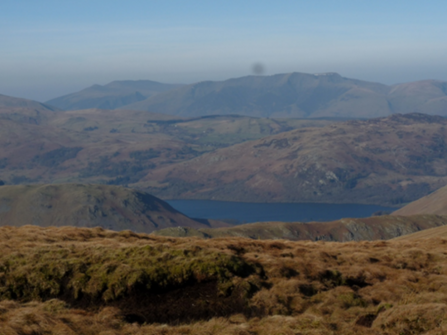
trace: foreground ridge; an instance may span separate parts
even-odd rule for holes
[[[429,239],[399,242],[393,241],[335,243],[331,242],[256,241],[242,238],[222,238],[207,240],[191,238],[168,238],[129,232],[115,232],[97,228],[43,228],[27,226],[19,228],[0,227],[0,334],[100,334],[273,334],[438,334],[447,330],[445,319],[447,308],[447,260],[445,239]]]

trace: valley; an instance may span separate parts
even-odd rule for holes
[[[0,335],[447,335],[447,71],[446,60],[447,2],[323,1],[60,1],[0,1],[0,283]]]
[[[323,119],[284,119],[256,118],[236,115],[183,118],[176,116],[138,111],[89,109],[76,111],[60,111],[23,107],[16,101],[17,107],[0,107],[0,148],[0,180],[8,184],[51,183],[81,182],[128,186],[146,191],[164,199],[207,199],[227,201],[264,202],[295,202],[358,203],[388,206],[399,206],[424,196],[447,183],[445,164],[445,118],[420,114],[398,114],[383,118],[365,120]]]
[[[257,334],[288,333],[317,334],[412,334],[415,328],[438,335],[447,329],[443,321],[447,306],[443,291],[446,263],[444,248],[447,223],[445,189],[447,182],[446,119],[440,116],[412,113],[369,119],[323,118],[267,118],[236,115],[213,115],[188,117],[128,109],[91,109],[63,111],[46,105],[9,97],[0,101],[0,248],[4,251],[0,257],[0,333],[15,335],[30,334]],[[203,199],[263,202],[371,204],[397,207],[393,213],[365,218],[347,218],[326,222],[258,222],[234,226],[231,221],[188,217],[158,197],[166,199]],[[125,95],[112,99],[108,96],[114,87],[94,87],[85,92],[97,106],[117,106],[131,98]],[[168,92],[148,92],[152,99],[184,88],[159,88]],[[79,97],[69,97],[73,103],[83,104]]]

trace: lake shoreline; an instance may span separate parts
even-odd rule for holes
[[[372,216],[376,213],[389,214],[398,208],[375,205],[355,204],[300,203],[262,203],[236,202],[209,200],[180,199],[164,200],[177,210],[190,217],[208,219],[221,220],[235,224],[241,224],[257,222],[277,221],[286,222],[309,222],[332,221],[344,218],[363,218]]]

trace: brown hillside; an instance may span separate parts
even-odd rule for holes
[[[335,122],[324,120],[279,120],[232,116],[218,117],[204,117],[189,119],[145,112],[118,110],[114,111],[95,109],[65,112],[39,112],[33,109],[0,108],[0,179],[9,184],[82,182],[95,183],[103,183],[138,186],[138,181],[154,168],[168,165],[193,158],[212,150],[298,128],[328,125]]]
[[[313,222],[309,223],[291,222],[265,222],[239,225],[234,227],[207,229],[208,228],[197,229],[178,227],[163,229],[153,233],[160,236],[187,237],[217,238],[220,237],[243,237],[257,240],[274,239],[281,239],[297,241],[299,240],[324,241],[335,241],[340,242],[370,240],[386,240],[432,228],[447,225],[447,216],[429,215],[415,215],[410,217],[396,216],[377,216],[369,218],[347,218],[331,222]]]
[[[20,98],[13,97],[0,94],[0,109],[7,108],[23,108],[32,109],[40,112],[59,111],[59,109],[46,104],[43,104],[36,101]]]
[[[447,238],[447,227],[442,226],[440,227],[432,228],[428,229],[418,232],[398,237],[393,240],[415,240],[433,238]]]
[[[405,215],[428,214],[447,215],[447,187],[445,186],[428,195],[409,204],[392,213],[392,215]]]
[[[148,233],[158,229],[182,226],[199,228],[226,225],[216,221],[212,223],[205,220],[201,222],[190,218],[177,211],[163,201],[146,193],[117,186],[80,184],[59,184],[55,185],[34,185],[0,186],[0,226],[14,226],[37,225],[46,227],[53,226],[100,227],[119,231],[128,229],[134,231]]]
[[[351,242],[345,243],[323,242],[259,241],[237,238],[204,240],[187,238],[177,239],[99,229],[59,228],[42,228],[27,226],[19,228],[0,227],[0,333],[9,335],[40,334],[56,335],[65,334],[125,334],[129,335],[146,334],[232,334],[247,335],[294,334],[357,335],[444,334],[447,330],[447,292],[445,287],[447,271],[446,239],[384,242]]]
[[[0,119],[14,121],[18,123],[27,124],[42,124],[48,122],[48,120],[52,119],[58,116],[59,113],[49,110],[41,109],[41,110],[33,108],[25,107],[0,107]]]
[[[316,129],[298,129],[221,149],[200,156],[191,160],[152,170],[140,184],[156,195],[168,198],[185,198],[226,200],[230,201],[291,202],[370,203],[392,205],[408,202],[423,196],[447,183],[447,129],[447,120],[441,117],[418,114],[408,114],[368,120],[339,123]]]

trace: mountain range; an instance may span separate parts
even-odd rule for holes
[[[9,97],[9,107],[0,108],[0,180],[8,184],[80,182],[125,185],[144,190],[162,198],[203,199],[263,202],[295,202],[360,203],[399,206],[419,198],[447,184],[446,118],[412,113],[372,119],[344,121],[340,118],[330,119],[259,118],[236,115],[212,115],[189,118],[145,111],[91,109],[76,111],[61,111],[36,102]]]
[[[387,85],[342,77],[336,73],[308,74],[295,72],[268,76],[249,76],[221,81],[205,81],[188,85],[170,85],[147,81],[117,81],[104,86],[95,85],[82,91],[51,100],[46,103],[65,110],[92,108],[137,110],[154,112],[186,117],[194,117],[208,115],[226,115],[235,114],[260,117],[276,117],[312,118],[325,117],[368,118],[386,116],[397,113],[422,113],[447,116],[447,81],[428,80],[392,85]]]
[[[114,109],[144,100],[159,93],[171,90],[182,85],[172,84],[165,84],[148,80],[128,81],[115,81],[105,85],[94,85],[75,93],[70,94],[50,100],[47,103],[64,110],[74,110],[94,108],[107,109]]]

